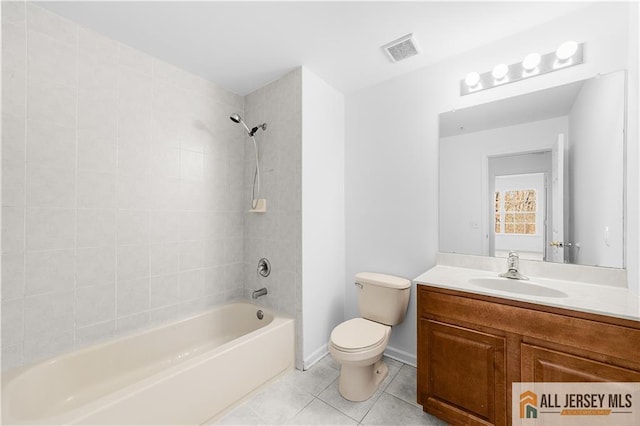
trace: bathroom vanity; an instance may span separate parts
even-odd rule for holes
[[[418,325],[418,402],[424,410],[452,424],[502,425],[511,424],[511,386],[513,382],[640,382],[640,318],[637,298],[627,293],[626,288],[539,278],[526,281],[499,279],[494,271],[443,266],[439,265],[417,278]],[[511,283],[515,291],[508,290]]]

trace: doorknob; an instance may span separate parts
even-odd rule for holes
[[[567,247],[571,247],[572,245],[572,243],[565,243],[561,241],[553,241],[549,243],[549,246],[559,248]]]

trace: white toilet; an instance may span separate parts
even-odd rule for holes
[[[336,361],[341,364],[341,373],[339,383],[339,390],[343,397],[352,401],[363,401],[371,397],[388,373],[388,367],[380,360],[388,343],[392,326],[400,323],[404,320],[409,300],[411,282],[403,278],[378,273],[362,272],[355,275],[355,284],[358,288],[359,309],[361,317],[349,320],[340,324],[332,331],[329,346],[329,351]]]

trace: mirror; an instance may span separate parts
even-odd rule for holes
[[[517,251],[521,258],[536,260],[624,268],[624,195],[625,149],[624,136],[625,114],[625,70],[569,84],[441,114],[439,152],[439,250],[445,252],[491,256],[506,256],[509,250]]]

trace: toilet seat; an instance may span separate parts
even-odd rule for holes
[[[355,318],[344,322],[339,325],[332,331],[330,340],[335,349],[343,352],[350,353],[365,351],[381,344],[385,339],[387,332],[390,327],[385,325],[361,318]]]

